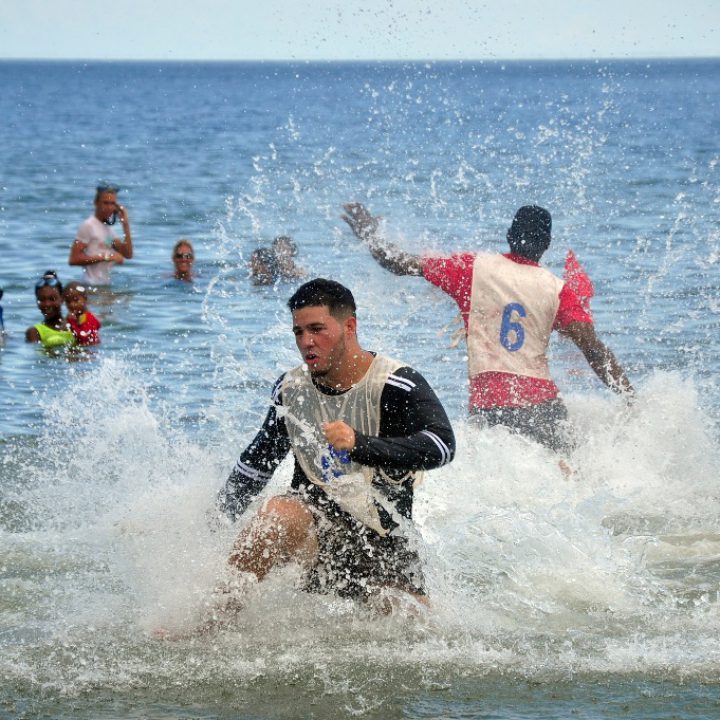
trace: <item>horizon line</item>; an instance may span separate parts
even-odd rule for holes
[[[418,57],[406,58],[286,58],[170,58],[151,57],[143,58],[25,57],[0,57],[0,62],[42,62],[111,63],[115,62],[130,63],[278,63],[286,64],[295,63],[309,64],[314,63],[482,63],[547,62],[646,62],[675,60],[680,61],[703,61],[720,59],[720,55],[677,55],[657,56],[649,55],[624,57],[614,56],[538,57],[507,58],[493,57],[461,58],[422,58]]]

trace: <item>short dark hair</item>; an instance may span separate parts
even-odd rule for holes
[[[102,194],[107,193],[117,194],[121,190],[117,185],[106,183],[101,183],[96,186],[95,202],[97,202]]]
[[[254,250],[251,255],[251,260],[256,259],[268,266],[269,269],[274,270],[276,267],[276,260],[275,255],[270,248],[264,247],[259,247]]]
[[[552,221],[549,211],[537,205],[522,206],[517,212],[507,233],[507,241],[513,253],[537,262],[550,245]]]
[[[272,245],[273,250],[275,250],[281,245],[285,245],[293,254],[297,252],[297,246],[293,239],[289,236],[285,235],[281,235],[274,238]]]
[[[316,278],[305,283],[292,295],[287,304],[290,310],[294,311],[305,307],[327,306],[331,315],[336,316],[351,315],[356,317],[356,306],[354,298],[350,290],[338,282],[323,278]]]
[[[88,294],[87,286],[77,281],[71,281],[65,285],[62,292],[63,296],[64,296],[71,291],[75,291],[82,295],[83,297],[87,298]]]

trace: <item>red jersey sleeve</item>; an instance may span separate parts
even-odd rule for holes
[[[472,275],[475,256],[473,253],[460,253],[445,257],[435,257],[427,256],[422,258],[422,269],[424,278],[441,289],[455,300],[466,319],[467,314],[469,313],[472,287]]]
[[[560,292],[559,297],[560,302],[553,325],[553,329],[562,329],[574,322],[588,323],[592,323],[592,318],[583,308],[580,300],[575,292],[566,284],[565,284]]]

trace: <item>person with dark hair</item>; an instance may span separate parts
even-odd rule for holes
[[[557,451],[567,452],[572,446],[565,406],[550,375],[546,354],[552,329],[576,343],[597,377],[614,391],[631,394],[633,389],[624,371],[613,354],[597,337],[591,317],[571,287],[538,264],[551,242],[551,214],[545,209],[535,205],[520,207],[506,233],[510,252],[505,254],[464,252],[444,257],[423,256],[406,253],[386,241],[379,233],[379,219],[371,215],[362,204],[346,204],[343,218],[356,236],[366,244],[375,260],[384,268],[397,275],[421,276],[447,293],[457,302],[463,318],[468,347],[469,409],[472,418],[483,424],[507,426]]]
[[[66,319],[68,327],[75,337],[76,344],[80,346],[87,346],[100,344],[100,333],[101,323],[87,307],[87,287],[76,281],[72,281],[63,288],[62,296],[68,311]]]
[[[80,225],[76,238],[71,247],[68,262],[72,266],[83,266],[86,283],[90,285],[108,285],[110,281],[110,271],[114,264],[122,264],[124,260],[133,258],[133,244],[128,214],[126,208],[117,202],[118,186],[103,184],[97,186],[94,203],[95,207],[94,213]],[[123,227],[124,239],[120,241],[111,228],[119,218]]]
[[[278,280],[279,274],[276,256],[271,249],[266,247],[261,247],[253,251],[250,260],[250,274],[253,284],[258,286],[274,284]]]
[[[49,269],[35,285],[35,293],[38,306],[44,318],[42,322],[27,328],[25,336],[27,342],[41,343],[45,348],[56,348],[73,345],[75,341],[75,336],[69,328],[62,314],[63,296],[62,297],[63,287],[55,271]]]
[[[358,342],[356,308],[352,292],[336,281],[319,278],[302,285],[287,303],[292,315],[293,333],[304,364],[280,376],[272,391],[272,403],[260,431],[241,454],[218,499],[220,508],[232,520],[242,515],[288,453],[294,454],[294,470],[290,490],[267,501],[239,535],[230,559],[230,565],[261,580],[275,567],[294,561],[305,567],[304,589],[368,601],[379,597],[385,588],[405,591],[424,603],[425,591],[418,553],[411,542],[413,489],[423,472],[451,462],[455,449],[454,433],[442,405],[422,375],[405,364],[363,349]]]
[[[276,260],[279,276],[285,279],[291,280],[305,277],[305,271],[295,263],[294,259],[297,255],[297,246],[293,239],[288,236],[282,235],[276,237],[273,241],[271,248]]]

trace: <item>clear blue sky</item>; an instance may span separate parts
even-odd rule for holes
[[[720,56],[720,0],[373,0],[363,2],[329,0],[116,0],[104,3],[95,0],[0,0],[0,58],[154,59],[308,59],[499,59],[554,58],[710,57]]]

